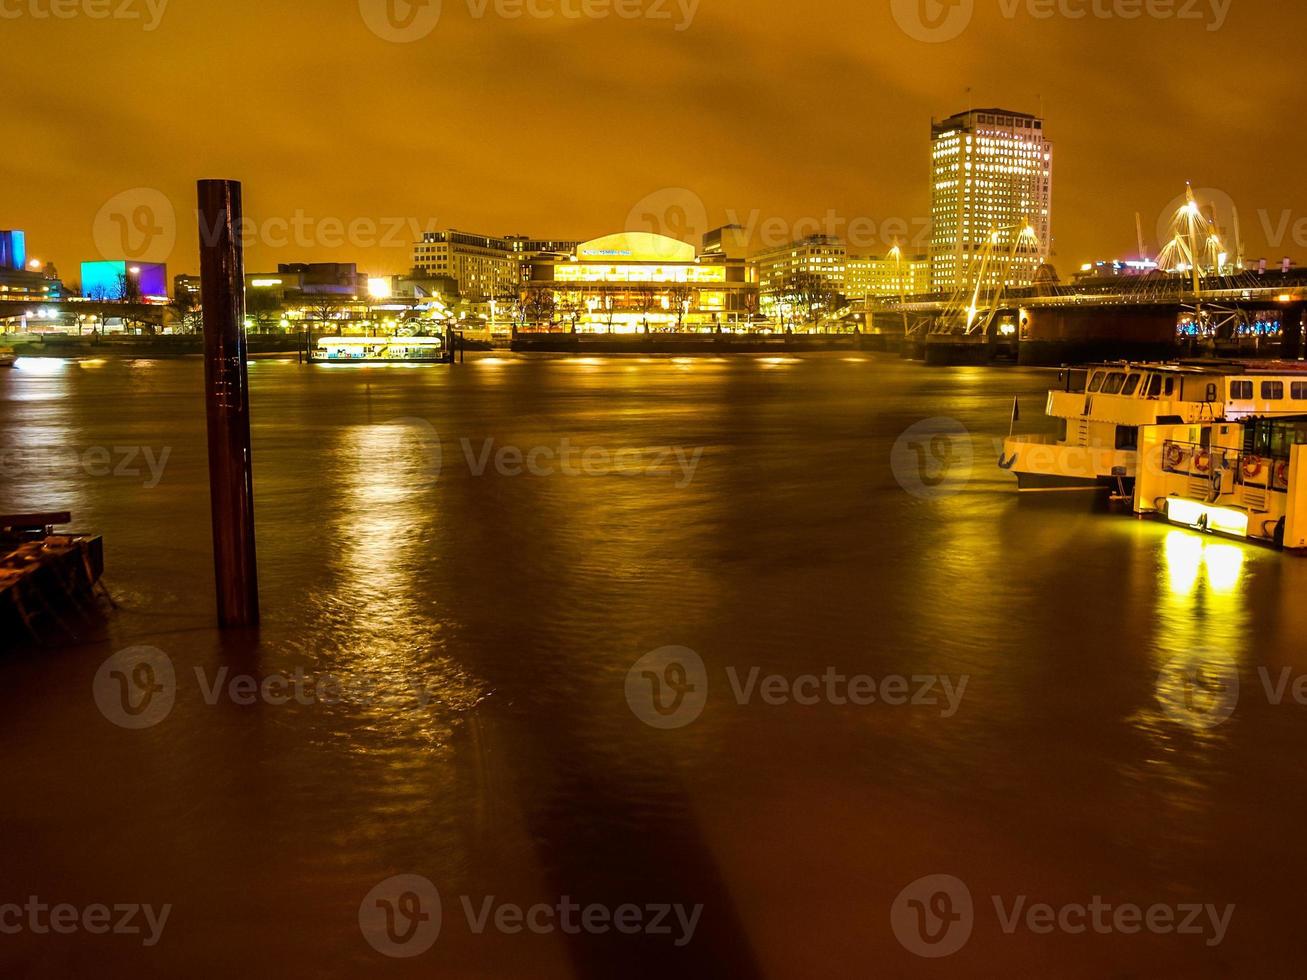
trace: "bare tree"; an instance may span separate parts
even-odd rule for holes
[[[182,333],[198,333],[202,328],[202,312],[194,294],[190,289],[179,288],[167,306],[173,314]]]
[[[254,323],[256,332],[270,332],[274,324],[279,322],[282,310],[281,302],[273,293],[263,290],[253,290],[246,293],[246,314]]]
[[[118,274],[115,300],[123,304],[124,308],[122,319],[129,328],[142,329],[148,334],[153,335],[155,331],[153,324],[136,315],[135,308],[143,305],[143,298],[139,278],[127,272]]]
[[[328,334],[333,328],[338,336],[341,332],[341,325],[339,316],[343,311],[343,306],[339,297],[330,293],[310,293],[305,296],[303,306],[309,316],[310,321],[320,323],[322,335]]]
[[[676,327],[678,331],[682,330],[689,308],[695,297],[695,290],[689,283],[671,283],[666,291],[666,295],[676,317]]]
[[[649,334],[649,315],[659,307],[659,291],[656,285],[652,283],[639,283],[634,286],[635,305],[641,314],[644,332]]]
[[[567,323],[571,332],[575,333],[580,320],[586,309],[585,301],[582,294],[569,292],[561,295],[558,300],[558,312],[562,321]]]
[[[797,272],[788,278],[785,287],[786,299],[796,318],[806,325],[817,327],[825,317],[830,315],[839,307],[840,295],[827,278],[817,273],[805,272]]]
[[[558,304],[553,290],[540,286],[533,286],[527,289],[522,301],[520,315],[523,324],[542,325],[552,325],[555,320],[556,309]]]

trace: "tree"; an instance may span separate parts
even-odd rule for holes
[[[254,289],[246,292],[245,304],[247,316],[253,321],[256,332],[266,333],[271,331],[273,325],[280,322],[282,307],[281,303],[275,294],[266,290]]]
[[[557,301],[558,314],[562,321],[569,324],[570,332],[576,333],[579,322],[586,309],[585,303],[581,294],[573,292],[561,294]]]
[[[806,325],[817,326],[823,318],[833,312],[839,306],[840,295],[827,278],[817,273],[799,271],[788,277],[785,287],[786,298],[796,318]]]
[[[328,293],[312,293],[305,296],[303,306],[304,310],[308,313],[310,321],[320,323],[322,334],[328,334],[333,328],[334,322],[336,335],[340,335],[341,327],[339,316],[343,308],[338,296]]]
[[[180,331],[186,333],[198,333],[202,328],[203,321],[202,312],[194,293],[187,288],[178,288],[168,307],[175,318]]]
[[[636,307],[641,314],[644,333],[649,333],[649,315],[659,307],[659,291],[654,283],[637,283],[633,289]]]
[[[527,289],[521,305],[521,316],[523,324],[547,324],[552,325],[555,320],[557,305],[555,294],[551,289],[539,286],[533,286]]]
[[[130,272],[119,273],[117,279],[115,300],[123,304],[125,308],[122,314],[122,319],[128,327],[143,328],[148,334],[153,335],[155,331],[153,324],[138,317],[131,307],[139,307],[143,302],[143,297],[140,285],[139,276]]]
[[[676,327],[679,332],[682,328],[690,306],[695,297],[695,290],[689,283],[672,283],[666,291],[666,295],[676,317]]]

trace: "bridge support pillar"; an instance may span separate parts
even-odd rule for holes
[[[1307,303],[1292,303],[1283,307],[1281,315],[1282,343],[1281,348],[1284,359],[1298,359],[1304,357],[1304,317],[1307,313]]]

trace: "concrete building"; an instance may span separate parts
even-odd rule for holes
[[[254,291],[273,296],[282,303],[308,297],[329,295],[345,300],[367,297],[369,280],[366,274],[359,273],[355,263],[291,263],[279,264],[275,273],[247,273],[245,279],[247,292]]]
[[[752,260],[756,268],[758,282],[763,304],[767,306],[770,297],[777,295],[795,282],[797,277],[806,275],[818,277],[830,290],[841,294],[845,291],[847,249],[843,241],[835,236],[813,235],[798,241],[763,251]]]
[[[930,292],[929,255],[908,256],[891,253],[884,256],[847,256],[845,264],[845,282],[844,293],[849,300],[858,300],[873,297],[913,296]]]
[[[702,239],[702,255],[717,255],[732,259],[747,258],[749,250],[749,240],[746,230],[738,224],[732,224],[707,232]]]
[[[757,309],[757,285],[745,255],[727,255],[736,250],[729,234],[720,249],[698,255],[693,245],[668,237],[646,232],[624,232],[577,244],[574,255],[540,255],[528,263],[521,301],[528,321],[585,332],[637,333],[676,330],[708,331],[750,324]]]
[[[183,294],[189,294],[198,302],[200,298],[201,280],[198,275],[178,274],[173,279],[173,297]]]
[[[25,232],[18,230],[0,230],[0,269],[12,271],[26,270],[27,266]]]
[[[41,299],[52,300],[62,298],[64,290],[53,265],[47,265],[42,269],[39,262],[27,259],[25,236],[24,232],[15,230],[2,230],[0,234],[0,300],[26,300]]]
[[[984,278],[988,285],[1031,285],[1036,269],[1047,260],[1051,250],[1052,144],[1045,137],[1043,121],[1036,116],[997,108],[971,110],[932,124],[932,237],[930,253],[932,291],[951,293],[974,285],[982,259],[988,264]]]
[[[533,239],[523,236],[492,237],[452,230],[425,233],[422,240],[414,245],[413,266],[425,276],[446,277],[454,281],[462,298],[479,304],[515,294],[520,287],[526,266],[540,256],[574,254],[578,243],[574,241]]]

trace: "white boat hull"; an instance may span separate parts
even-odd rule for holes
[[[1105,489],[1117,489],[1119,480],[1126,490],[1132,486],[1136,471],[1137,455],[1135,451],[1071,445],[1037,437],[1015,436],[1005,440],[1000,466],[1017,476],[1019,489],[1023,492],[1094,492]]]

